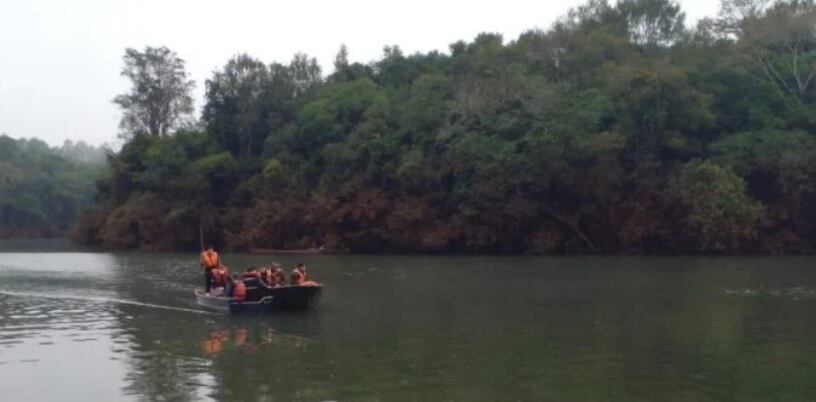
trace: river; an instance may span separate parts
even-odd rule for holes
[[[37,252],[0,252],[0,380],[3,401],[222,400],[287,401],[807,401],[816,400],[816,259],[807,257],[762,258],[618,257],[251,256],[225,255],[223,261],[234,268],[273,260],[288,265],[305,259],[311,276],[327,285],[318,311],[237,316],[206,313],[196,306],[191,290],[202,282],[196,254]]]

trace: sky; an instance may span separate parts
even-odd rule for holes
[[[202,107],[205,81],[235,54],[246,53],[267,63],[275,61],[287,63],[296,52],[303,52],[316,58],[327,73],[340,46],[346,43],[350,61],[366,63],[380,58],[384,45],[399,45],[406,54],[435,50],[447,52],[449,44],[461,40],[471,40],[480,32],[500,32],[508,42],[531,28],[546,29],[559,17],[585,0],[504,0],[500,1],[420,0],[403,1],[365,0],[308,0],[294,1],[250,0],[214,1],[208,0],[1,0],[0,5],[0,132],[16,138],[36,137],[56,146],[69,139],[96,145],[117,143],[119,111],[111,101],[116,95],[127,91],[129,84],[120,74],[124,49],[128,47],[167,46],[185,60],[187,69],[197,86],[194,95],[197,111]],[[689,22],[716,14],[718,2],[712,0],[680,0]]]

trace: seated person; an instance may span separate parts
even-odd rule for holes
[[[234,300],[243,301],[246,297],[246,285],[241,277],[237,273],[233,273],[228,284],[227,295]]]
[[[260,266],[258,273],[261,284],[267,287],[270,286],[270,268],[267,266],[262,266],[261,268]]]
[[[296,286],[314,286],[318,284],[313,281],[308,280],[306,272],[306,268],[305,263],[299,262],[293,270],[290,276],[291,279],[290,284]]]
[[[242,272],[241,278],[245,281],[247,286],[257,286],[261,285],[261,275],[259,269],[256,267],[251,267]]]
[[[270,282],[270,286],[275,287],[284,286],[286,281],[285,273],[281,267],[277,264],[273,264],[269,272]]]
[[[219,264],[216,268],[210,270],[211,274],[211,282],[212,286],[211,292],[219,289],[220,287],[220,292],[222,292],[228,281],[229,277],[229,272],[228,268],[224,266]]]

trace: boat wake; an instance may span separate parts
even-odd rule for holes
[[[131,300],[111,298],[101,297],[81,297],[70,295],[46,295],[34,293],[7,291],[0,291],[0,295],[4,295],[18,297],[49,299],[65,299],[105,303],[120,304],[148,308],[184,312],[206,315],[210,315],[213,313],[207,311],[199,310],[141,302]]]

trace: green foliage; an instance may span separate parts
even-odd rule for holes
[[[738,133],[728,136],[712,144],[710,153],[720,162],[731,167],[743,176],[749,176],[754,170],[763,169],[778,172],[789,170],[796,170],[802,172],[816,163],[816,138],[811,134],[801,131],[764,130],[766,131]]]
[[[82,209],[92,202],[95,192],[94,181],[102,175],[103,167],[95,163],[84,163],[64,157],[66,148],[51,148],[41,140],[15,140],[5,135],[0,135],[0,207],[0,236],[49,236],[65,234],[71,224],[77,220]],[[86,145],[84,150],[90,153],[103,152]]]
[[[214,178],[227,177],[234,172],[237,167],[235,160],[229,152],[223,152],[218,154],[207,156],[194,162],[191,170],[193,174],[208,178]]]
[[[495,252],[499,253],[816,251],[816,113],[813,23],[813,7],[810,1],[779,1],[767,8],[749,0],[727,0],[717,20],[704,20],[696,30],[687,29],[679,3],[669,0],[590,1],[570,12],[547,30],[530,31],[511,41],[490,32],[451,45],[449,53],[406,54],[397,46],[386,46],[381,59],[368,64],[350,63],[348,49],[341,47],[332,74],[323,80],[315,60],[299,53],[287,64],[263,62],[244,54],[234,57],[208,81],[201,128],[163,137],[134,137],[110,161],[110,177],[100,182],[100,203],[82,219],[81,236],[86,242],[125,248],[196,248],[198,224],[206,226],[208,239],[230,247],[308,247],[318,244],[341,251]],[[49,210],[32,201],[23,201],[31,207],[26,219],[38,220]],[[0,173],[0,183],[19,173],[11,166]],[[0,140],[0,153],[10,145]]]
[[[685,213],[682,222],[693,236],[697,249],[701,251],[729,251],[738,250],[753,239],[757,231],[757,223],[763,210],[762,206],[746,194],[744,181],[732,171],[709,161],[695,160],[686,164],[670,181],[668,190],[671,197],[678,201],[684,207]]]
[[[650,46],[667,45],[679,40],[684,31],[684,25],[685,15],[677,2],[670,0],[623,0],[618,3],[618,10],[626,21],[633,41],[638,44]]]

